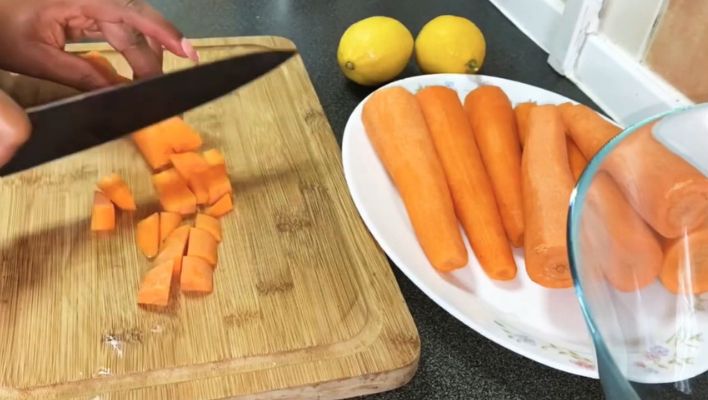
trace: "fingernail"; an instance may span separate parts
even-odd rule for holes
[[[182,38],[181,42],[181,46],[183,50],[190,60],[194,61],[195,62],[199,62],[199,58],[198,54],[192,46],[190,42],[185,38]]]

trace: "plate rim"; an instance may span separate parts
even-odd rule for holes
[[[360,114],[364,104],[375,92],[384,88],[395,86],[402,86],[406,83],[416,82],[422,80],[448,78],[452,80],[470,79],[478,82],[482,80],[500,81],[527,86],[536,91],[544,91],[560,97],[571,103],[578,104],[578,102],[558,93],[522,82],[494,76],[479,74],[474,75],[447,73],[445,74],[428,74],[412,76],[392,81],[375,89],[359,102],[350,114],[345,125],[342,138],[342,165],[345,179],[350,196],[356,207],[358,213],[377,243],[400,271],[420,290],[443,310],[474,331],[489,340],[506,349],[523,356],[542,365],[571,374],[597,380],[599,376],[597,365],[590,369],[583,368],[567,362],[563,363],[552,358],[541,356],[539,352],[533,352],[510,340],[506,341],[502,339],[501,335],[495,334],[461,313],[414,274],[397,256],[382,239],[383,234],[376,229],[371,217],[361,202],[361,198],[357,189],[352,183],[352,172],[348,166],[350,162],[348,147],[352,129],[353,119],[356,114]],[[590,339],[589,350],[596,357],[594,343]]]

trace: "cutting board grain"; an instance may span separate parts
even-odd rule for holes
[[[179,296],[165,312],[146,310],[136,304],[137,286],[150,264],[139,252],[134,241],[136,221],[159,209],[147,166],[130,141],[123,138],[0,180],[0,396],[8,398],[77,398],[90,399],[341,398],[393,389],[408,382],[417,369],[420,346],[417,331],[387,261],[357,216],[344,183],[338,146],[299,55],[263,78],[230,95],[186,113],[183,117],[203,134],[206,147],[217,147],[225,153],[234,190],[235,211],[223,219],[224,240],[220,248],[213,295],[199,298]],[[116,232],[106,235],[91,234],[89,225],[92,191],[98,178],[115,171],[125,178],[134,190],[139,211],[119,214]],[[289,40],[272,36],[195,40],[203,63],[244,52],[273,48],[295,48]],[[72,50],[101,50],[123,74],[129,75],[127,64],[104,44],[81,44]],[[166,54],[166,71],[191,66],[190,62]],[[46,99],[58,95],[54,86],[34,93]],[[32,94],[24,93],[25,102],[32,102]]]

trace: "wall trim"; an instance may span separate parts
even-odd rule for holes
[[[564,4],[559,0],[489,0],[525,34],[547,53],[554,51],[566,52],[555,55],[562,63],[550,62],[554,55],[549,53],[549,63],[561,67],[561,72],[584,92],[611,118],[623,126],[628,126],[657,114],[694,103],[640,61],[635,59],[593,29],[573,29],[573,23],[588,23],[587,17],[579,18],[577,13],[570,12],[564,14]],[[569,55],[567,47],[557,46],[557,42],[577,45]],[[576,36],[581,31],[585,37],[581,40]],[[580,0],[595,4],[598,0]]]

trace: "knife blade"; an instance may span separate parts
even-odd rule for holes
[[[278,50],[237,56],[127,84],[89,92],[30,108],[26,110],[32,125],[32,133],[30,138],[7,164],[0,168],[0,176],[12,174],[115,139],[203,104],[227,94],[260,77],[280,65],[297,52],[288,50]]]

